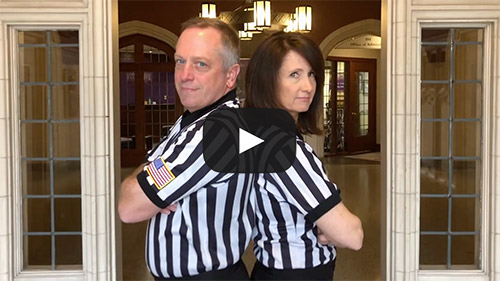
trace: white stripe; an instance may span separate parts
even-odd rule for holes
[[[165,250],[166,248],[166,244],[165,237],[163,231],[165,229],[166,223],[166,215],[161,215],[160,218],[159,231],[157,240],[158,239],[159,240],[158,247],[159,247],[155,252],[160,255],[160,259],[161,264],[160,264],[162,275],[164,276],[168,275],[166,265],[166,263],[162,262],[161,261],[166,259],[166,254]]]
[[[209,187],[210,188],[216,188],[216,203],[214,217],[213,219],[214,223],[216,238],[217,243],[216,244],[218,247],[217,256],[220,263],[220,268],[227,268],[227,261],[226,257],[227,255],[226,250],[223,239],[223,232],[217,230],[222,230],[223,226],[226,201],[228,189],[228,183],[219,186]],[[231,218],[231,224],[236,223],[235,218]]]
[[[156,271],[155,256],[155,250],[152,241],[154,241],[154,228],[156,217],[157,216],[153,216],[148,227],[147,238],[149,242],[149,246],[146,252],[149,257],[150,264],[149,265],[149,269],[151,273],[157,276],[160,274]]]

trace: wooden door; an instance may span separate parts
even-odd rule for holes
[[[349,118],[349,126],[346,135],[347,150],[351,153],[365,151],[371,151],[376,149],[376,64],[376,60],[364,60],[351,60],[349,70],[349,88],[348,107],[347,118]]]
[[[373,151],[378,149],[376,142],[376,59],[370,59],[329,57],[327,63],[330,67],[331,77],[330,76],[329,94],[325,106],[325,125],[326,129],[325,146],[325,153],[330,155],[334,154],[349,154],[364,151]]]
[[[165,43],[150,37],[138,34],[125,37],[120,39],[120,103],[121,161],[122,167],[131,166],[136,166],[143,162],[147,151],[156,145],[182,113],[183,109],[175,89],[174,78],[174,49]]]

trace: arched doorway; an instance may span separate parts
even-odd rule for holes
[[[174,49],[166,43],[155,38],[140,34],[134,34],[120,38],[120,121],[121,155],[122,166],[136,166],[142,162],[147,151],[151,149],[168,131],[182,111],[182,107],[177,96],[174,83]]]

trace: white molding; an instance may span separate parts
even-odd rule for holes
[[[166,43],[175,49],[178,40],[178,36],[170,31],[156,25],[141,21],[137,20],[125,22],[119,25],[119,38],[124,37],[130,35],[136,34],[140,34],[152,37],[162,41]]]
[[[412,0],[383,0],[383,5],[388,7],[384,30],[388,30],[386,52],[388,65],[387,72],[387,96],[384,107],[387,111],[385,117],[390,122],[385,133],[387,140],[387,161],[384,168],[387,172],[387,204],[388,220],[386,237],[387,241],[386,271],[388,280],[482,280],[500,280],[500,263],[498,259],[500,252],[499,239],[500,219],[499,205],[500,192],[497,186],[500,179],[498,144],[500,140],[500,104],[498,94],[500,83],[499,72],[500,66],[500,34],[499,30],[500,16],[500,2],[496,1],[494,5],[442,6],[447,0],[433,1],[434,6],[412,6]],[[481,210],[483,217],[482,231],[481,260],[484,264],[484,270],[458,271],[441,271],[419,270],[418,260],[419,254],[419,204],[420,112],[420,96],[418,79],[420,75],[419,55],[420,49],[420,30],[423,26],[444,26],[448,27],[481,26],[486,27],[484,57],[485,66],[484,91],[488,96],[484,97],[484,117],[483,130],[484,134],[483,159],[483,205]]]
[[[367,34],[381,36],[381,21],[374,19],[366,19],[349,24],[342,27],[336,30],[331,33],[320,43],[319,47],[325,59],[332,49],[337,45],[341,43],[347,39],[356,36],[363,35]]]
[[[6,1],[0,2],[0,60],[0,88],[4,94],[0,96],[0,125],[5,124],[7,129],[0,137],[0,169],[6,172],[6,176],[0,178],[0,203],[2,207],[0,215],[0,280],[70,280],[103,281],[116,280],[115,190],[117,176],[115,166],[116,157],[112,114],[116,114],[113,107],[118,97],[114,92],[113,80],[112,29],[116,32],[118,24],[116,14],[117,0],[91,0],[90,9],[81,9],[70,3],[58,2],[57,8],[43,9],[32,9],[33,3],[16,1],[16,8],[3,8]],[[83,270],[75,271],[21,271],[20,255],[15,253],[21,251],[20,230],[20,200],[18,194],[13,193],[13,188],[19,186],[18,180],[12,176],[19,174],[18,153],[16,105],[17,94],[15,44],[14,39],[16,29],[35,29],[74,28],[79,30],[80,38],[80,115],[82,194],[82,210]],[[50,6],[47,1],[39,5]],[[9,206],[5,213],[3,208]]]

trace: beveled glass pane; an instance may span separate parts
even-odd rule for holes
[[[23,269],[40,269],[40,265],[43,268],[48,268],[51,264],[51,236],[24,236],[23,239],[24,261]]]
[[[454,33],[454,40],[458,42],[482,42],[484,37],[484,33],[483,29],[456,29]]]
[[[56,269],[82,269],[82,237],[79,235],[59,235],[55,237],[55,259]],[[72,267],[68,267],[69,264]]]
[[[357,86],[357,105],[355,109],[356,113],[354,120],[354,136],[367,136],[369,129],[369,119],[368,121],[369,113],[369,88],[369,72],[356,72],[355,74]]]
[[[53,119],[58,120],[79,120],[79,89],[78,85],[56,85],[51,88],[53,89],[52,96],[52,115]]]
[[[422,42],[450,42],[451,35],[450,29],[422,29]]]
[[[470,122],[453,122],[453,156],[466,156],[471,157],[476,156],[480,156],[481,123],[478,121],[474,121]]]
[[[46,44],[47,42],[47,32],[43,31],[19,31],[18,34],[18,43],[21,44]]]
[[[19,73],[19,82],[48,82],[47,59],[47,49],[42,47],[23,47],[19,49],[19,56],[20,60]]]
[[[23,201],[23,223],[24,221],[23,231],[28,232],[51,232],[51,220],[50,215],[51,207],[50,198],[25,198]]]
[[[135,73],[133,72],[120,72],[120,105],[123,106],[131,105],[135,105]]]
[[[448,194],[448,173],[449,169],[448,160],[421,160],[420,177],[420,194]]]
[[[51,34],[51,42],[57,44],[78,44],[79,42],[79,38],[78,31],[74,30],[60,30],[56,31],[52,31]]]
[[[481,161],[477,160],[454,160],[453,163],[452,183],[453,187],[453,194],[479,194],[481,185],[481,168]]]
[[[48,124],[44,123],[21,123],[21,152],[23,157],[49,157],[49,135]]]
[[[50,194],[50,161],[23,161],[22,166],[22,173],[23,195],[46,195]]]
[[[54,161],[54,194],[81,194],[81,172],[80,161]]]
[[[79,47],[52,47],[51,50],[51,60],[52,66],[51,70],[53,82],[74,82],[79,81]]]
[[[479,219],[479,203],[477,198],[452,198],[452,208],[451,227],[452,231],[477,231],[479,227],[480,222],[476,222],[476,218]]]
[[[421,108],[422,118],[449,118],[450,103],[449,102],[449,84],[432,84],[423,83],[421,86]]]
[[[482,88],[480,83],[456,83],[454,86],[454,118],[482,118]]]
[[[443,235],[420,235],[420,268],[423,269],[422,265],[446,265],[447,261],[447,236]]]
[[[448,228],[448,198],[422,198],[421,196],[420,200],[421,204],[420,205],[421,210],[420,213],[420,231],[446,231]]]
[[[422,80],[449,80],[450,76],[450,46],[440,46],[434,45],[436,46],[422,46],[421,53],[422,58],[421,65],[421,76]]]
[[[421,156],[448,156],[449,140],[449,122],[422,122],[421,133],[422,133],[421,142]]]
[[[47,86],[20,86],[20,94],[21,120],[48,120],[48,90]]]
[[[81,198],[54,198],[54,207],[55,231],[81,231]]]
[[[482,46],[480,45],[455,45],[455,80],[482,80],[482,72],[483,66],[481,62],[483,61]]]
[[[458,235],[451,237],[451,265],[473,265],[473,267],[468,269],[479,269],[479,249],[476,248],[476,245],[479,246],[479,235]]]
[[[119,53],[120,59],[120,63],[133,63],[134,61],[134,57],[135,47],[134,45],[130,45],[125,47],[120,48]]]
[[[80,127],[79,123],[54,123],[53,126],[53,142],[54,146],[53,149],[54,157],[80,157]]]
[[[168,55],[163,51],[154,47],[147,45],[143,45],[143,62],[148,63],[167,63],[168,61]]]

